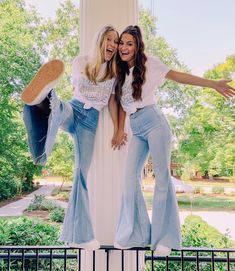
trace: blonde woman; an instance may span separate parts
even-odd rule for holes
[[[93,153],[95,136],[98,123],[99,113],[108,103],[114,126],[114,135],[112,141],[113,144],[119,144],[124,135],[117,131],[117,106],[114,97],[111,92],[116,73],[115,56],[118,45],[118,32],[111,26],[106,26],[101,29],[96,38],[92,53],[87,56],[80,56],[76,57],[73,63],[72,79],[74,88],[73,99],[68,102],[64,102],[58,99],[53,89],[64,71],[64,64],[59,60],[53,60],[42,66],[34,78],[22,93],[22,99],[25,103],[24,112],[24,120],[27,128],[29,145],[35,164],[45,164],[50,153],[59,127],[71,134],[74,141],[76,162],[75,165],[73,186],[68,206],[63,225],[63,229],[60,239],[70,244],[71,246],[91,250],[98,249],[101,245],[95,238],[89,208],[89,204],[87,184],[87,176]]]

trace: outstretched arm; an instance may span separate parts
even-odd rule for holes
[[[167,73],[166,78],[174,81],[179,83],[193,85],[197,86],[213,88],[214,89],[222,95],[227,98],[232,97],[235,95],[235,88],[231,87],[228,83],[232,81],[230,80],[217,80],[219,81],[206,79],[196,76],[187,73],[171,70]]]

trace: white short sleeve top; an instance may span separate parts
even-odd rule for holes
[[[85,74],[84,70],[87,63],[87,56],[79,56],[74,59],[72,67],[72,82],[74,89],[73,97],[84,103],[84,109],[88,109],[92,107],[99,111],[105,106],[107,105],[112,91],[115,78],[109,79],[102,82],[97,82],[96,84],[88,79]],[[101,69],[98,75],[98,79],[102,77],[105,71],[107,63],[106,62],[102,64]]]
[[[154,91],[161,86],[165,82],[166,78],[165,79],[166,74],[170,71],[170,68],[159,60],[160,59],[156,57],[148,56],[145,64],[146,66],[146,75],[145,73],[146,78],[145,82],[142,86],[142,100],[135,101],[132,95],[133,91],[131,83],[133,79],[132,75],[134,67],[130,68],[130,74],[126,76],[125,82],[122,88],[122,92],[121,103],[124,110],[129,115],[137,111],[138,108],[142,108],[148,105],[155,104],[155,98]]]

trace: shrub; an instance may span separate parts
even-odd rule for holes
[[[58,205],[52,201],[49,200],[45,198],[45,195],[34,195],[34,199],[33,200],[30,204],[27,209],[28,211],[41,210],[46,210],[50,211],[58,207]]]
[[[14,245],[19,246],[30,245],[34,246],[41,245],[49,246],[58,245],[64,245],[63,242],[58,241],[60,232],[60,227],[57,225],[51,225],[38,219],[34,219],[23,217],[19,218],[9,219],[0,219],[0,245]],[[52,270],[57,271],[64,270],[64,260],[53,260],[52,265]],[[22,261],[17,261],[11,260],[10,270],[15,271],[22,270]],[[50,270],[50,264],[48,260],[39,259],[39,266],[38,270]],[[36,261],[33,259],[25,259],[25,270],[35,270],[35,265]],[[77,262],[72,260],[68,261],[66,270],[71,271],[76,270]],[[0,260],[0,270],[8,270],[8,265],[7,260]]]
[[[224,194],[225,190],[224,187],[220,186],[214,186],[212,189],[212,193],[217,194]]]
[[[18,180],[11,168],[10,165],[4,165],[2,156],[1,158],[0,156],[0,168],[1,166],[0,175],[0,201],[8,199],[13,197],[21,192],[22,186],[19,179]]]
[[[42,201],[42,203],[40,207],[41,210],[46,210],[50,211],[56,209],[54,208],[58,208],[58,205],[54,202],[50,200],[46,199]]]
[[[64,208],[60,207],[56,207],[58,208],[53,209],[50,214],[49,217],[51,221],[58,222],[63,222],[65,213],[64,210]]]
[[[182,231],[182,247],[207,247],[226,248],[234,246],[234,242],[229,239],[227,234],[224,235],[218,232],[216,229],[209,225],[198,216],[189,216],[185,219],[185,223],[182,226],[181,233]],[[166,263],[159,261],[154,263],[154,270],[162,271],[166,271]],[[181,263],[174,262],[169,262],[168,268],[173,271],[177,270],[181,270]],[[186,262],[184,265],[184,270],[189,271],[196,270],[196,263]],[[211,263],[200,263],[200,271],[211,271]],[[224,271],[228,270],[220,263],[218,263],[215,270]],[[149,261],[146,265],[146,271],[152,270]],[[190,256],[195,256],[195,253],[189,252],[183,254],[185,255]],[[180,255],[180,252],[172,252],[171,256],[172,255]],[[211,255],[211,253],[205,252],[203,256]],[[147,254],[151,255],[149,252]],[[199,254],[202,255],[202,253]]]
[[[0,219],[0,245],[57,245],[62,243],[58,241],[59,235],[59,226],[51,225],[42,221],[38,219],[32,219],[24,217],[21,217],[16,219]]]
[[[193,189],[194,194],[202,194],[204,191],[202,187],[198,186],[194,187],[194,191]]]
[[[182,236],[183,240],[182,245],[185,246],[213,247],[222,248],[226,248],[234,246],[234,242],[229,239],[227,235],[221,234],[218,230],[211,226],[200,217],[198,216],[191,215],[187,217],[186,216],[185,222],[182,226]]]

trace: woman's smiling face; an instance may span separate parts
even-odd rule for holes
[[[116,31],[110,31],[109,33],[108,31],[105,41],[104,51],[105,49],[104,55],[105,61],[107,61],[111,60],[113,56],[114,56],[117,51],[118,45],[118,33],[117,35]]]
[[[136,48],[136,44],[135,40],[133,36],[127,33],[124,33],[121,37],[119,43],[118,49],[121,60],[127,62],[130,69],[135,63]]]

